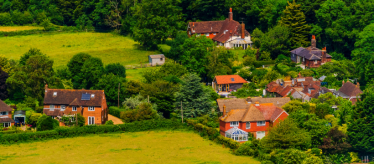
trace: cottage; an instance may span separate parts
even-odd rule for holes
[[[26,121],[26,111],[22,110],[18,110],[14,112],[14,118],[15,122],[19,124],[23,124],[24,125]]]
[[[149,64],[152,66],[163,65],[165,62],[165,58],[164,54],[159,54],[155,55],[149,55]]]
[[[13,109],[5,103],[4,102],[0,100],[0,125],[2,125],[4,127],[12,127],[10,126],[14,125],[14,120],[12,118],[12,113]]]
[[[226,114],[232,110],[233,109],[246,109],[250,107],[250,105],[255,104],[255,102],[259,102],[260,104],[271,103],[280,108],[291,100],[289,99],[291,98],[287,97],[270,98],[254,97],[250,97],[246,98],[242,98],[224,99],[217,99],[217,102],[220,112],[223,113],[223,109],[224,105],[226,109]]]
[[[255,102],[255,104],[251,104],[248,108],[242,109],[233,109],[226,113],[225,104],[223,107],[224,112],[222,117],[220,117],[220,133],[221,135],[235,140],[240,142],[244,142],[248,140],[247,135],[251,132],[255,138],[258,139],[265,137],[270,127],[276,126],[280,122],[288,117],[288,113],[282,109],[276,106],[272,103],[268,103],[260,104],[259,102]]]
[[[80,90],[60,89],[49,89],[47,84],[45,88],[44,106],[43,113],[53,118],[65,116],[73,116],[78,113],[82,115],[86,119],[85,124],[88,125],[92,125],[96,124],[97,125],[104,124],[108,119],[108,112],[106,100],[105,95],[103,90],[83,90],[85,89]]]
[[[252,44],[250,33],[245,29],[245,24],[243,23],[241,24],[233,19],[233,13],[231,7],[227,19],[220,21],[213,21],[191,22],[188,23],[187,31],[189,36],[196,34],[198,36],[205,36],[211,39],[220,46],[225,46],[226,48],[241,47],[244,49],[251,48]]]
[[[215,91],[220,93],[221,92],[225,92],[229,93],[230,92],[238,89],[242,87],[244,83],[248,83],[248,82],[238,75],[221,75],[219,76],[215,76],[214,80],[213,78],[212,86]]]
[[[345,83],[343,79],[342,86],[338,91],[333,91],[333,95],[335,95],[337,97],[342,97],[342,98],[350,100],[353,103],[351,104],[355,104],[360,97],[360,93],[361,95],[363,93],[358,82],[357,83],[356,85],[348,81],[346,82]]]
[[[316,47],[316,42],[315,35],[313,35],[312,38],[311,42],[311,46],[306,48],[302,47],[300,47],[291,51],[291,59],[293,62],[300,63],[304,66],[310,68],[315,68],[320,66],[327,62],[331,62],[331,58],[333,57],[326,53],[326,47],[325,47],[321,50],[317,48]]]

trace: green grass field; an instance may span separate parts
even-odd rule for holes
[[[13,31],[17,31],[32,30],[36,30],[34,29],[42,30],[43,28],[44,27],[28,26],[0,26],[0,31],[8,32]]]
[[[243,163],[248,163],[255,164],[259,162],[249,157],[239,156],[233,155],[230,150],[209,140],[204,139],[197,134],[189,131],[148,131],[150,132],[121,133],[93,135],[81,137],[53,140],[42,142],[25,143],[8,146],[0,146],[0,163],[16,164],[23,163],[36,163],[40,164],[51,163],[67,163],[71,164],[80,163],[172,163],[203,163],[207,164],[232,163],[238,164]]]
[[[146,67],[148,68],[144,68],[130,69],[126,69],[126,78],[132,80],[139,80],[141,81],[143,79],[142,74],[145,70],[153,69],[157,67]]]
[[[80,32],[82,33],[72,33],[50,34],[42,34],[25,36],[3,37],[0,38],[0,43],[1,47],[0,51],[0,55],[12,59],[18,59],[31,48],[37,48],[54,60],[54,68],[60,68],[66,66],[66,65],[73,55],[82,52],[87,53],[95,57],[101,58],[104,64],[114,63],[117,62],[126,65],[145,63],[148,63],[148,55],[155,54],[158,52],[139,49],[139,44],[130,38],[109,33]]]

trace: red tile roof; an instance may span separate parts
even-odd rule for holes
[[[0,101],[0,112],[7,112],[8,110],[8,112],[12,111],[12,108],[5,103],[1,100]]]
[[[240,84],[247,83],[247,81],[243,79],[243,78],[238,75],[222,75],[218,76],[215,76],[215,80],[212,81],[216,81],[217,84]]]
[[[279,116],[281,114],[286,111],[276,106],[272,103],[265,103],[263,104],[253,104],[247,109],[235,109],[231,110],[228,114],[220,118],[220,120],[226,122],[239,121],[243,122],[254,121],[270,121],[274,122]]]
[[[282,90],[279,94],[284,97],[286,97],[291,90],[293,88],[290,86],[288,86]]]
[[[363,93],[361,89],[356,85],[348,81],[349,82],[344,83],[344,85],[338,90],[341,92],[347,95],[352,97],[353,96],[358,96],[358,95]]]
[[[194,22],[189,22],[189,27],[192,29],[194,29],[194,31],[191,30],[192,35],[193,34],[198,33],[196,34],[207,33],[215,33],[219,32],[224,22],[224,20],[220,20],[222,21],[212,21]]]
[[[44,103],[44,104],[49,105],[67,105],[88,106],[103,106],[103,99],[105,99],[104,91],[102,90],[87,90],[81,89],[83,90],[63,89],[48,89],[47,87],[47,92],[45,92]],[[90,100],[82,100],[82,95],[85,94],[90,94]],[[53,95],[56,91],[57,95],[53,97]],[[91,94],[95,94],[93,98],[91,98]]]

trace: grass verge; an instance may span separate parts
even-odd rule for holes
[[[5,32],[18,31],[33,30],[43,30],[43,27],[31,26],[0,26],[0,31]]]

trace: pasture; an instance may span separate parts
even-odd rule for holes
[[[78,33],[45,34],[40,34],[24,36],[0,37],[0,43],[1,47],[0,52],[0,56],[4,56],[8,58],[17,60],[31,48],[38,48],[45,54],[54,60],[54,68],[60,68],[66,66],[66,65],[73,55],[82,52],[87,53],[95,57],[101,58],[104,64],[115,63],[117,62],[124,65],[130,65],[143,63],[148,63],[148,55],[159,53],[155,51],[147,51],[139,48],[139,44],[129,37],[126,37],[109,33],[80,32]]]
[[[259,162],[249,157],[239,156],[233,155],[229,149],[216,144],[209,140],[204,139],[197,134],[190,131],[170,131],[162,130],[160,131],[155,131],[128,133],[115,133],[109,134],[91,135],[83,137],[70,138],[41,142],[25,143],[8,146],[0,146],[0,163],[6,163],[10,164],[15,163],[37,163],[41,164],[48,163],[67,163],[71,164],[78,163],[210,163],[214,164],[223,163],[233,163],[237,164],[244,163],[248,163],[255,164]]]
[[[31,26],[0,26],[0,31],[5,32],[17,31],[32,30],[43,30],[43,27]]]

